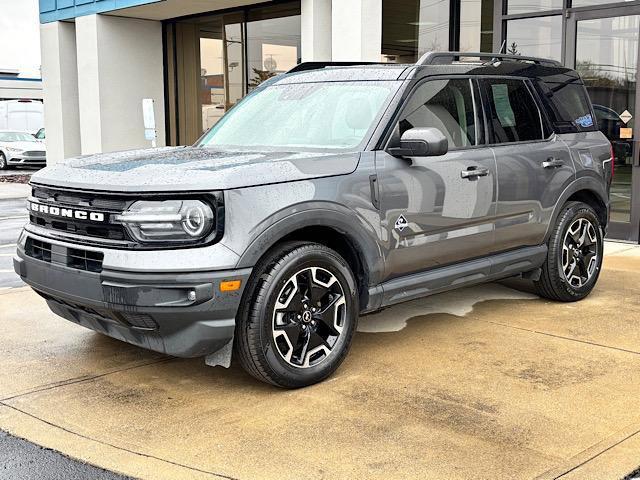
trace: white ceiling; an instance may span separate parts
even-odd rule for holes
[[[257,0],[160,0],[150,4],[122,9],[109,12],[112,15],[154,20],[162,20],[199,13],[208,12],[241,6],[255,4]]]

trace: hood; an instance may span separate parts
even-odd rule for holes
[[[40,151],[44,151],[45,149],[44,144],[35,140],[33,141],[24,141],[6,142],[2,142],[2,145],[9,148],[14,148],[25,151],[31,151],[35,150]]]
[[[223,190],[346,174],[353,172],[358,165],[359,153],[264,152],[242,151],[222,151],[199,147],[166,147],[78,157],[59,162],[32,175],[32,183],[80,189],[128,192],[199,191]]]

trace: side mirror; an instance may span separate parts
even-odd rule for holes
[[[448,140],[439,129],[432,127],[416,127],[408,130],[403,133],[401,137],[399,146],[389,148],[388,153],[394,156],[408,157],[431,156],[440,156],[448,153]]]

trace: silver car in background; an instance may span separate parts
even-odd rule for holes
[[[44,167],[46,164],[46,150],[45,145],[31,134],[26,132],[7,130],[0,130],[0,170],[4,170],[12,166],[29,166]]]

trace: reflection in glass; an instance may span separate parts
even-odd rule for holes
[[[626,123],[620,119],[620,114],[626,110],[635,116],[636,86],[636,75],[638,48],[638,33],[640,26],[640,15],[580,21],[577,26],[576,53],[576,68],[583,78],[594,107],[600,130],[609,138],[614,148],[615,174],[611,191],[612,221],[621,222],[630,222],[631,198],[632,186],[631,182],[633,149],[636,136],[625,138],[629,132],[633,134],[634,119]]]
[[[507,14],[518,14],[536,12],[557,9],[561,9],[563,6],[563,0],[508,0],[507,6],[508,6]]]
[[[382,54],[388,61],[398,63],[413,63],[425,52],[434,50],[445,51],[449,49],[449,30],[450,0],[383,0],[382,5],[383,10],[382,35]]]
[[[561,60],[562,30],[562,18],[559,14],[558,16],[541,17],[513,20],[507,21],[507,32],[506,53],[510,54],[548,58],[557,60]]]
[[[494,0],[461,0],[460,7],[460,27],[459,50],[465,52],[493,52],[493,24]]]
[[[276,75],[287,71],[300,63],[301,51],[301,19],[299,6],[283,5],[276,5],[250,11],[247,26],[247,42],[248,90],[250,91],[264,81]]]
[[[631,0],[573,0],[572,7],[580,7],[600,5],[628,1],[633,1]]]
[[[241,12],[197,18],[189,21],[196,26],[199,37],[199,98],[202,115],[202,130],[206,131],[218,122],[222,115],[237,103],[249,91],[266,79],[290,69],[300,62],[301,41],[300,12],[300,2],[292,2],[252,9],[246,13]]]

